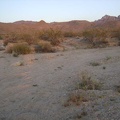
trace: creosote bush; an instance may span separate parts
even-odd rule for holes
[[[106,41],[106,39],[109,35],[109,32],[107,30],[99,29],[95,28],[97,29],[92,29],[84,31],[83,31],[82,35],[85,39],[89,40],[89,41],[92,45],[94,47],[103,47],[101,46],[105,47],[108,43],[108,41]]]
[[[39,38],[43,40],[47,40],[47,41],[51,42],[52,45],[59,45],[62,40],[63,35],[61,31],[56,29],[54,29],[50,28],[52,29],[40,31],[39,34]]]

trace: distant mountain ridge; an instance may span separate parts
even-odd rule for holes
[[[43,29],[55,28],[60,29],[64,31],[83,31],[87,29],[98,27],[102,27],[104,28],[106,27],[111,28],[116,27],[120,27],[120,14],[118,17],[114,16],[106,15],[104,16],[100,19],[97,20],[93,22],[90,22],[86,20],[74,20],[66,22],[55,22],[47,23],[43,20],[39,21],[40,22],[34,21],[23,21],[25,20],[18,21],[11,23],[1,23],[0,21],[0,34],[8,32],[14,32],[22,30],[37,30],[35,31]]]

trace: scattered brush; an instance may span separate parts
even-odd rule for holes
[[[50,28],[51,29],[40,31],[39,33],[39,37],[40,39],[49,41],[51,44],[57,46],[55,45],[59,45],[62,41],[63,37],[62,31],[58,29],[54,29]]]
[[[89,90],[100,90],[101,88],[101,83],[99,81],[95,80],[93,80],[89,74],[87,73],[89,72],[82,72],[80,78],[81,81],[78,85],[78,89]]]

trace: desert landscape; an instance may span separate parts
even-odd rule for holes
[[[100,19],[93,22],[85,21],[78,21],[60,22],[47,23],[43,20],[39,22],[27,21],[19,21],[12,23],[0,23],[0,120],[119,120],[120,118],[120,47],[120,16],[117,17],[113,16],[105,15]]]

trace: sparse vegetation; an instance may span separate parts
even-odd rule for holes
[[[59,45],[62,40],[63,35],[61,31],[57,29],[51,29],[53,28],[46,30],[44,30],[39,32],[39,38],[43,40],[47,40],[47,41],[51,42],[52,45]]]
[[[72,31],[68,31],[63,33],[64,37],[76,37],[77,35],[78,34]]]
[[[76,104],[74,105],[79,105],[83,103],[83,102],[87,102],[88,100],[87,95],[81,92],[82,93],[75,93],[77,92],[70,94],[68,99],[67,102],[64,103],[64,107],[65,107],[69,106],[73,104],[73,105]]]
[[[100,90],[102,86],[102,84],[97,80],[93,80],[90,75],[89,75],[87,71],[83,71],[80,76],[80,80],[78,84],[77,85],[75,92],[71,93],[70,94],[67,100],[64,104],[64,107],[67,107],[73,104],[78,105],[83,104],[81,103],[87,102],[91,100],[95,100],[97,98],[101,98],[101,96],[97,96],[93,91],[89,93],[88,90]]]
[[[36,34],[34,33],[35,34],[29,33],[22,33],[24,34],[20,34],[20,39],[25,42],[26,42],[30,45],[33,44],[37,44],[39,40],[38,39],[37,32]]]
[[[100,90],[101,88],[101,83],[99,81],[92,79],[92,77],[88,74],[89,73],[85,71],[81,73],[80,78],[81,82],[79,84],[78,82],[77,89],[90,90]]]
[[[108,31],[101,29],[89,29],[91,30],[87,30],[82,33],[82,35],[85,39],[89,40],[89,41],[92,45],[92,47],[103,47],[108,45],[108,41],[106,39],[108,35]]]

